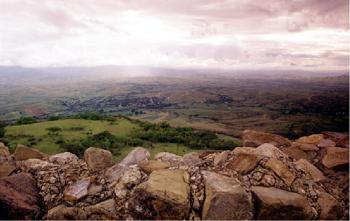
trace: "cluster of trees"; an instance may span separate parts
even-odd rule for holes
[[[26,117],[23,116],[21,117],[17,120],[15,124],[18,125],[22,125],[36,123],[37,121],[36,119],[30,116],[26,116]]]
[[[175,128],[170,126],[168,123],[164,122],[158,124],[154,124],[146,122],[138,122],[142,129],[135,131],[133,136],[138,138],[142,140],[153,142],[166,142],[173,143],[182,144],[191,148],[196,149],[231,149],[237,145],[234,141],[230,140],[223,139],[218,137],[215,133],[207,131],[196,131],[191,128],[187,127],[179,127]]]

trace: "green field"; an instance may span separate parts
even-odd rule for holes
[[[121,138],[130,136],[134,130],[139,128],[139,125],[123,117],[117,117],[115,121],[92,120],[76,119],[65,119],[53,121],[48,121],[24,125],[7,126],[4,140],[8,142],[9,147],[12,152],[17,144],[23,144],[38,149],[43,152],[49,154],[53,154],[67,151],[60,147],[57,141],[63,141],[67,143],[75,143],[81,139],[100,133],[104,131],[108,131],[112,134]],[[185,146],[171,143],[155,143],[148,147],[152,157],[159,152],[165,151],[174,153],[180,155],[193,151],[193,150]],[[115,161],[121,159],[134,148],[125,146],[117,150],[114,157]],[[58,132],[54,132],[50,131],[50,128],[60,128]]]

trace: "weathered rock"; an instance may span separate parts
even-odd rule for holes
[[[256,155],[250,154],[237,154],[239,155],[235,155],[233,159],[229,161],[226,167],[230,169],[232,169],[242,174],[246,174],[251,172],[257,165],[259,161],[259,159]]]
[[[209,220],[244,220],[252,218],[253,205],[250,193],[248,194],[237,179],[232,178],[221,175],[211,172],[203,171],[205,182],[205,193],[206,195],[202,213],[202,218]]]
[[[322,164],[326,167],[330,169],[337,167],[344,166],[348,166],[349,164],[349,149],[345,148],[333,147],[327,147],[326,150],[326,154],[323,158],[322,160]]]
[[[129,191],[131,189],[140,183],[141,183],[142,177],[142,175],[140,169],[135,165],[131,165],[133,166],[128,167],[118,181],[115,186],[114,189],[115,196],[120,199],[124,199]]]
[[[308,144],[312,144],[317,145],[324,139],[324,136],[321,134],[313,134],[313,135],[301,137],[300,138],[296,140],[296,142]]]
[[[148,180],[137,187],[129,201],[129,209],[135,219],[187,219],[190,211],[188,175],[184,170],[171,170],[165,169],[163,170],[157,170],[151,173]]]
[[[166,162],[159,161],[155,160],[151,160],[147,161],[144,161],[139,164],[140,168],[144,171],[149,174],[156,170],[162,169],[166,169],[170,167],[170,163]]]
[[[7,160],[9,158],[10,154],[8,147],[3,144],[5,143],[0,142],[0,162],[4,160]]]
[[[95,205],[89,206],[83,209],[86,214],[86,219],[93,220],[114,220],[119,218],[116,209],[116,205],[114,200],[112,199],[110,199],[99,203]]]
[[[342,209],[340,205],[336,199],[334,197],[327,193],[323,192],[322,191],[319,195],[318,201],[317,201],[320,206],[321,210],[319,217],[319,219],[324,220],[336,220],[341,218],[342,214]]]
[[[29,174],[25,173],[20,173],[12,176],[4,177],[0,179],[0,219],[15,219],[19,220],[24,219],[38,219],[41,211],[41,203],[40,198],[36,184],[35,180]]]
[[[10,160],[3,160],[5,161],[0,161],[0,178],[3,177],[10,175],[16,168],[16,166],[14,162]]]
[[[265,143],[256,148],[248,147],[237,147],[233,150],[233,154],[237,155],[240,154],[253,154],[257,156],[264,157],[274,158],[277,159],[281,157],[286,157],[288,156],[279,149],[273,145],[271,144]]]
[[[184,164],[189,165],[196,165],[201,163],[202,162],[199,156],[201,154],[198,152],[190,152],[192,153],[188,153],[184,155],[183,155],[182,159],[183,159]]]
[[[103,170],[111,166],[112,164],[112,155],[110,151],[99,148],[91,147],[89,147],[84,153],[84,159],[88,166],[89,170],[94,171],[98,171]]]
[[[308,161],[304,159],[301,159],[296,162],[295,163],[296,168],[303,171],[305,173],[309,174],[315,182],[320,182],[325,180],[326,178],[320,170],[312,164],[308,162]]]
[[[66,188],[64,193],[63,200],[70,203],[74,203],[80,199],[84,197],[88,194],[88,189],[90,185],[90,180],[88,179],[81,179],[83,180],[78,180],[78,181],[71,185]]]
[[[63,152],[65,153],[61,153],[53,155],[49,157],[49,162],[62,165],[64,164],[71,163],[75,163],[80,159],[77,156],[69,152]]]
[[[300,149],[301,150],[306,151],[319,150],[319,149],[316,144],[309,143],[297,142],[293,142],[292,145],[294,147],[296,147]]]
[[[115,202],[112,198],[108,200],[104,201],[95,205],[79,208],[81,207],[67,207],[64,205],[60,205],[49,210],[46,216],[46,219],[51,220],[74,220],[72,219],[79,220],[111,220],[120,219],[115,208]]]
[[[115,185],[118,180],[122,175],[127,168],[126,167],[119,164],[115,164],[115,165],[109,168],[105,171],[104,175],[107,181],[111,186]]]
[[[159,152],[154,158],[155,160],[159,160],[161,161],[170,163],[171,166],[175,166],[179,165],[183,163],[183,159],[182,157],[172,153],[164,152]]]
[[[268,160],[265,166],[270,169],[274,171],[288,186],[291,186],[295,178],[295,175],[290,171],[286,165],[285,165],[280,161],[273,158],[272,158]]]
[[[228,151],[224,151],[215,156],[213,163],[215,167],[222,164],[228,159],[230,152]]]
[[[331,132],[327,131],[322,133],[326,139],[327,138],[328,138],[334,141],[334,143],[335,141],[337,146],[342,147],[348,148],[349,146],[349,134],[343,133]]]
[[[43,159],[47,156],[38,150],[24,146],[25,145],[18,144],[16,147],[14,154],[14,157],[16,161],[18,161],[30,159]]]
[[[37,159],[29,159],[17,163],[20,168],[24,171],[29,171],[33,170],[35,171],[42,170],[46,167],[54,165],[53,164],[43,160]]]
[[[330,139],[325,139],[321,140],[317,146],[321,148],[331,147],[335,147],[336,146],[336,142],[335,142]]]
[[[242,137],[243,139],[243,145],[249,147],[256,147],[265,143],[269,143],[274,145],[275,146],[279,147],[283,146],[286,147],[291,145],[289,144],[291,144],[289,140],[281,136],[273,134],[258,131],[250,130],[245,130]]]
[[[299,194],[271,187],[264,187],[256,186],[252,188],[256,201],[256,215],[255,219],[269,219],[267,220],[278,219],[282,220],[285,219],[290,220],[297,219],[302,220],[307,219],[311,219],[313,215],[311,206],[310,205],[306,198]]]
[[[149,160],[150,156],[150,155],[149,151],[144,148],[140,147],[137,147],[132,150],[119,164],[126,167],[131,165],[138,164],[143,161],[148,160]]]
[[[306,153],[302,150],[295,146],[292,146],[288,147],[284,149],[283,148],[283,152],[292,158],[297,159],[295,160],[304,159],[308,159],[308,157]]]

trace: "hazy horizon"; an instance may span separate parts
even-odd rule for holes
[[[238,70],[293,70],[323,72],[348,72],[349,58],[349,2],[345,0],[313,0],[299,1],[271,0],[266,2],[249,0],[250,1],[162,1],[158,0],[146,1],[114,1],[110,0],[66,1],[0,0],[0,66],[45,67],[88,67],[116,65],[121,66],[143,66],[148,67]]]

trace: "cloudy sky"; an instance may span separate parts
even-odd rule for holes
[[[349,53],[349,0],[176,0],[0,0],[0,65],[43,66],[83,66],[106,65],[142,65],[174,67],[199,67],[245,69],[290,69],[313,70],[347,70]]]

